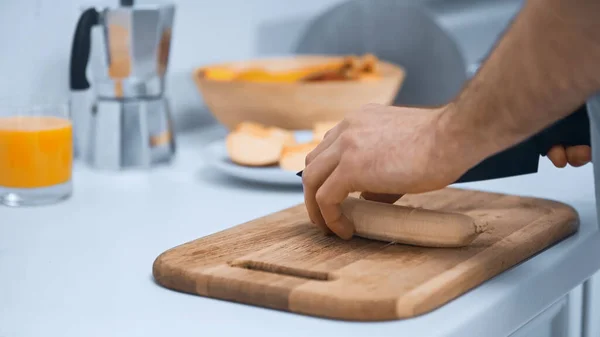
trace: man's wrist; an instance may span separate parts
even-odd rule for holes
[[[462,148],[466,161],[472,165],[525,139],[575,110],[589,95],[600,90],[600,39],[600,21],[589,19],[587,12],[600,10],[600,2],[588,2],[584,0],[533,0],[528,2],[476,74],[452,103],[448,104],[440,115],[439,126],[443,138],[456,143],[454,147]],[[569,10],[558,10],[567,5]]]
[[[477,128],[470,117],[475,115],[466,111],[456,102],[451,102],[440,108],[436,125],[437,142],[440,147],[444,148],[446,154],[454,164],[459,164],[460,174],[474,166],[489,156],[500,150],[499,148],[486,133],[491,132],[494,126],[489,125],[485,128]]]

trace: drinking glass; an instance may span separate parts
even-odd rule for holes
[[[0,104],[0,203],[9,206],[27,206],[51,204],[69,198],[72,193],[73,144],[72,127],[69,110],[69,104],[48,104],[24,105]]]

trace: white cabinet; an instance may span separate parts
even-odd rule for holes
[[[561,298],[509,336],[511,337],[578,337],[582,336],[582,321],[583,297],[583,284],[574,289],[568,294]]]
[[[585,283],[579,286],[544,310],[508,337],[600,337],[600,272],[598,272]]]
[[[600,337],[600,272],[598,272],[585,284],[584,291],[585,295],[583,305],[584,309],[583,320],[583,337]]]

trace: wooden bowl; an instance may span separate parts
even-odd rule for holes
[[[346,113],[357,110],[366,103],[392,104],[405,77],[405,70],[397,65],[379,60],[380,79],[370,80],[277,83],[265,82],[222,81],[204,78],[201,71],[208,67],[229,67],[236,69],[259,67],[271,70],[282,70],[319,64],[342,58],[334,56],[302,56],[272,58],[215,64],[194,69],[194,80],[207,106],[216,119],[230,130],[243,121],[250,121],[292,130],[309,129],[317,122],[342,120]]]

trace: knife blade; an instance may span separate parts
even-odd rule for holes
[[[586,105],[583,105],[573,113],[549,126],[540,132],[520,143],[487,158],[473,167],[461,176],[455,183],[461,183],[488,180],[537,173],[539,165],[540,156],[546,156],[549,150],[556,145],[571,146],[582,145],[586,145],[590,146],[590,134],[589,119]],[[302,170],[295,175],[302,177]]]

